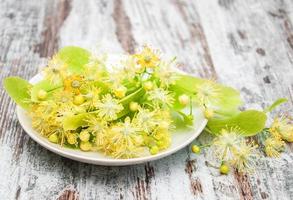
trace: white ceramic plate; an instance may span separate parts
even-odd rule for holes
[[[42,146],[51,151],[67,158],[82,162],[100,165],[117,166],[137,164],[159,159],[167,156],[174,153],[179,150],[183,148],[189,144],[197,137],[198,137],[205,127],[207,123],[207,121],[204,117],[200,109],[194,109],[193,112],[195,120],[194,126],[187,129],[177,130],[172,135],[172,141],[171,146],[167,149],[158,153],[158,154],[149,156],[129,159],[115,159],[98,152],[83,152],[79,150],[75,150],[63,147],[59,145],[49,142],[46,138],[42,136],[32,128],[31,119],[27,114],[25,110],[18,106],[17,107],[17,115],[20,123],[23,128],[31,138]],[[30,83],[36,83],[43,79],[39,73],[30,80]]]

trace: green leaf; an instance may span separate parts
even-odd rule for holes
[[[3,84],[5,89],[11,98],[20,106],[25,109],[28,109],[30,105],[29,103],[30,97],[29,90],[32,86],[29,82],[19,77],[8,77],[4,79]]]
[[[271,112],[272,111],[277,107],[282,104],[287,102],[289,100],[285,98],[280,98],[278,99],[270,106],[265,109],[264,112]]]
[[[225,86],[220,84],[216,84],[216,86],[219,90],[219,94],[218,98],[214,102],[213,107],[216,107],[216,114],[228,116],[231,116],[238,113],[238,107],[243,103],[240,97],[240,92],[230,87]],[[176,96],[180,95],[184,93],[188,95],[195,95],[197,92],[197,88],[206,83],[209,80],[197,78],[192,76],[180,74],[176,75],[179,77],[174,86],[171,87],[171,90],[175,92]],[[180,108],[180,106],[175,101],[174,107],[176,108]]]
[[[218,101],[217,100],[214,106],[218,107],[215,112],[218,114],[222,115],[231,116],[235,114],[239,113],[239,105],[240,107],[243,103],[243,102],[240,97],[240,92],[230,87],[220,85],[220,92],[219,90],[220,95]]]
[[[54,91],[54,90],[59,88],[63,86],[61,85],[54,85],[47,80],[43,80],[39,82],[32,86],[31,93],[31,100],[34,102],[38,102],[38,96],[37,98],[38,93],[40,90],[44,90],[48,92],[49,96],[51,94],[50,92]]]
[[[90,53],[85,49],[79,47],[73,46],[69,46],[62,48],[56,55],[56,57],[60,59],[67,64],[68,64],[68,67],[69,71],[75,74],[82,74],[83,70],[84,72],[84,67],[89,61]]]
[[[232,117],[228,118],[214,118],[210,120],[209,121],[207,126],[209,130],[215,134],[219,134],[219,133],[222,129],[236,127],[240,128],[240,129],[243,133],[243,135],[248,136],[252,136],[263,130],[267,117],[265,113],[260,111],[252,110],[248,110],[240,113]]]
[[[71,116],[66,117],[63,121],[63,127],[65,131],[70,130],[75,130],[79,127],[82,127],[87,125],[87,121],[86,120],[90,114],[88,113],[81,113],[83,114],[79,114]]]
[[[174,90],[183,91],[187,94],[192,95],[196,93],[196,86],[197,86],[204,83],[206,81],[203,79],[197,78],[192,76],[180,74],[177,74],[178,78],[176,81],[176,83],[170,88],[177,88]]]

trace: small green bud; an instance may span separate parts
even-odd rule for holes
[[[204,114],[204,116],[208,119],[212,118],[214,115],[214,111],[211,109],[207,109],[209,108],[205,109]]]
[[[41,90],[38,91],[37,98],[40,100],[45,100],[47,97],[47,92],[46,91],[41,89]]]
[[[92,147],[92,144],[89,142],[81,142],[80,145],[80,149],[83,151],[90,151]]]
[[[139,107],[139,104],[136,102],[131,102],[129,105],[129,109],[133,112],[137,111]]]
[[[82,95],[78,95],[74,97],[73,102],[75,105],[79,105],[83,104],[85,100],[83,96]]]
[[[178,99],[179,103],[184,106],[186,106],[189,102],[189,97],[185,94],[181,95],[178,97]]]
[[[230,171],[229,166],[225,165],[227,164],[223,164],[219,167],[221,168],[219,169],[221,174],[223,174],[227,175],[229,172]]]
[[[90,133],[88,131],[84,130],[85,131],[81,131],[79,137],[81,141],[85,142],[89,141],[90,137]]]
[[[48,139],[49,139],[50,142],[54,143],[58,143],[58,135],[56,134],[51,134]]]
[[[153,86],[153,83],[150,81],[148,81],[143,84],[143,88],[147,91],[148,91],[152,90]]]
[[[159,150],[158,146],[152,146],[150,149],[151,156],[152,155],[154,155],[158,153],[159,151]]]
[[[193,153],[198,154],[201,152],[201,148],[197,145],[193,145],[192,148],[191,148]]]
[[[119,86],[121,87],[116,88],[114,91],[115,96],[119,98],[121,98],[125,97],[126,91],[127,93],[127,88],[123,86]]]
[[[73,134],[69,134],[67,137],[67,142],[72,145],[75,144],[76,144],[77,140],[77,138],[76,134],[72,133]]]

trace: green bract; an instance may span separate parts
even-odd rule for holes
[[[27,109],[30,107],[30,97],[29,90],[32,86],[29,82],[19,77],[9,77],[5,79],[4,79],[3,83],[4,87],[10,96],[16,103],[22,107],[22,108]]]
[[[38,97],[38,93],[41,89],[42,90],[46,91],[50,95],[54,90],[59,88],[63,86],[61,85],[54,85],[47,80],[43,80],[39,82],[38,83],[33,85],[31,89],[31,101],[36,102],[38,102],[39,101],[37,95]]]
[[[248,136],[252,136],[262,131],[265,125],[265,124],[267,117],[265,113],[260,111],[252,110],[248,110],[246,111],[240,112],[240,113],[234,116],[226,118],[214,118],[210,120],[209,121],[207,126],[210,131],[216,134],[219,134],[222,129],[233,128],[239,128],[243,135]]]
[[[74,116],[68,116],[64,118],[63,122],[63,126],[64,130],[75,130],[80,127],[83,127],[87,125],[87,120],[86,122],[87,118],[92,114],[85,113],[81,113],[83,114],[72,115]]]
[[[63,48],[55,55],[57,56],[55,57],[60,59],[68,65],[68,70],[73,73],[77,74],[81,74],[84,70],[85,68],[84,66],[89,62],[90,52],[82,48],[74,46],[68,46]]]
[[[236,90],[230,87],[215,83],[215,87],[217,88],[218,92],[217,98],[213,101],[213,105],[212,105],[215,109],[216,113],[220,115],[233,115],[238,112],[238,108],[242,105],[242,101],[240,97],[240,93]],[[208,82],[209,82],[209,80],[197,78],[192,76],[186,75],[178,74],[178,79],[172,88],[173,91],[175,91],[177,96],[181,94],[187,93],[188,94],[195,99],[199,88]],[[178,102],[177,100],[174,105],[175,109],[179,108],[180,109],[181,107]]]

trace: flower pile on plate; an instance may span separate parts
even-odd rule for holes
[[[201,108],[205,116],[209,121],[205,131],[213,134],[215,138],[212,144],[206,145],[216,147],[215,151],[221,163],[228,163],[239,169],[245,168],[253,159],[255,146],[246,142],[245,138],[264,132],[264,128],[267,117],[266,113],[285,101],[281,98],[265,111],[250,110],[240,111],[239,106],[243,105],[238,91],[210,80],[198,78],[181,73],[176,70],[176,58],[164,60],[159,52],[146,46],[140,51],[134,54],[125,56],[114,66],[107,66],[107,55],[96,55],[82,48],[70,46],[62,49],[50,60],[42,72],[43,79],[35,84],[31,84],[25,80],[18,77],[9,77],[4,80],[4,87],[15,102],[27,111],[31,118],[33,128],[53,143],[72,148],[77,148],[83,151],[99,151],[115,158],[130,158],[156,154],[170,146],[172,130],[176,130],[175,121],[182,126],[192,126],[195,121],[192,112],[194,106]],[[273,151],[277,144],[284,146],[274,137],[269,137],[266,133],[266,149],[269,154],[277,154]],[[292,126],[288,123],[285,131],[288,139],[292,140]],[[278,132],[280,123],[276,120],[272,133]],[[193,146],[193,152],[200,152],[200,146]]]

